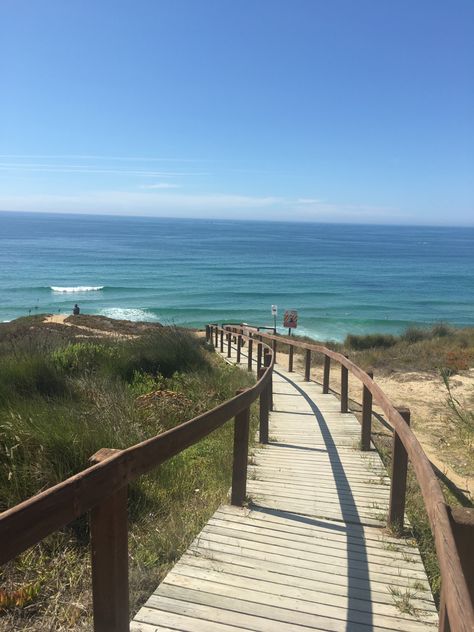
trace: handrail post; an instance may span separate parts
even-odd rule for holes
[[[257,373],[259,372],[261,367],[262,367],[262,352],[263,346],[261,341],[257,343]]]
[[[408,458],[406,450],[395,429],[393,435],[392,460],[392,474],[390,494],[390,501],[388,518],[387,522],[389,527],[397,531],[402,531],[404,524],[404,518],[406,495],[407,469],[408,463]],[[405,422],[410,426],[410,410],[407,408],[396,408]]]
[[[340,409],[341,413],[348,413],[348,369],[341,363],[341,394]]]
[[[269,411],[273,411],[273,375],[271,370],[270,377],[268,383],[268,405]],[[264,362],[264,367],[269,367],[272,363],[272,357],[270,351],[267,349],[265,349]]]
[[[249,431],[250,409],[249,407],[236,415],[234,421],[234,435],[233,458],[232,486],[231,497],[231,504],[237,506],[242,506],[245,500],[246,494],[247,469],[248,459]],[[238,389],[237,395],[243,393],[247,389]]]
[[[214,345],[217,349],[218,343],[218,326],[216,325],[214,325],[215,335],[215,345]]]
[[[361,451],[370,451],[371,435],[372,405],[372,400],[373,400],[371,391],[364,384],[363,388],[362,407],[361,441]],[[367,375],[373,380],[373,371],[367,371]]]
[[[278,340],[274,339],[272,341],[272,347],[274,355],[275,361],[276,363],[277,346],[277,341]]]
[[[259,442],[263,444],[268,444],[268,420],[269,416],[268,397],[267,386],[265,386],[262,391],[260,395],[259,425]],[[266,369],[263,367],[261,367],[258,372],[258,379],[260,379],[264,376]]]
[[[294,353],[294,349],[293,345],[290,345],[289,348],[289,355],[288,368],[288,372],[293,372],[293,367]]]
[[[322,389],[323,394],[328,394],[329,392],[330,372],[330,368],[331,358],[325,354],[324,359],[323,382],[323,391]]]
[[[220,352],[223,353],[224,351],[224,333],[223,329],[221,329],[220,336]]]
[[[304,379],[307,383],[308,382],[310,381],[310,377],[311,357],[311,351],[310,349],[306,349],[305,366],[305,374]]]
[[[242,336],[243,335],[239,334],[237,336],[237,357],[236,361],[238,365],[239,364],[241,360],[241,352],[242,340]]]
[[[210,340],[210,327],[207,323],[206,328],[206,342],[209,342]]]
[[[129,596],[128,573],[128,514],[127,510],[128,490],[125,486],[91,510],[90,515],[90,528],[93,604],[94,632],[129,632]],[[101,449],[89,460],[94,464],[99,463],[119,451],[115,450]]]
[[[448,505],[447,510],[456,546],[465,580],[470,593],[471,602],[474,604],[474,508],[458,507],[452,507]],[[439,623],[439,632],[450,632],[451,629],[445,599],[445,589],[442,584],[441,591],[441,597]]]
[[[227,358],[231,358],[231,340],[232,338],[230,330],[227,334]]]
[[[249,337],[248,342],[248,355],[247,353],[248,358],[248,362],[247,367],[248,367],[248,371],[252,371],[253,353],[253,339]]]

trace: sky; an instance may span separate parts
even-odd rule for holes
[[[2,0],[0,4],[0,210],[27,211],[395,224],[474,225],[474,2],[470,0],[291,0],[40,0]]]

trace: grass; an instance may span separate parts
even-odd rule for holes
[[[417,617],[418,611],[416,607],[414,606],[413,601],[417,597],[416,593],[408,589],[402,591],[399,587],[393,586],[389,586],[389,588],[394,604],[399,610],[402,613],[408,614]]]
[[[396,537],[413,537],[417,543],[427,574],[430,585],[436,604],[439,606],[441,584],[440,571],[434,541],[420,488],[412,467],[409,462],[407,480],[406,503],[406,511],[411,527],[410,532],[394,533]],[[373,420],[373,428],[372,439],[388,472],[391,472],[391,436],[379,431],[383,428],[378,421]],[[453,506],[460,504],[447,487],[440,482],[447,503]],[[409,605],[409,596],[405,594],[395,595],[397,604],[402,608]],[[467,500],[465,506],[473,506]],[[407,563],[413,560],[406,558]]]
[[[378,335],[374,336],[348,336],[340,349],[341,353],[347,353],[354,362],[365,369],[373,368],[379,372],[389,372],[398,370],[407,371],[434,371],[445,370],[453,374],[469,368],[474,361],[474,328],[456,329],[442,324],[438,324],[429,329],[424,329],[411,327],[399,336]]]
[[[5,509],[87,467],[89,457],[100,448],[123,448],[155,435],[201,413],[234,395],[238,388],[249,385],[253,379],[246,373],[219,361],[202,342],[187,332],[174,328],[157,328],[121,342],[104,339],[77,339],[69,330],[66,336],[50,328],[43,329],[37,319],[31,319],[14,331],[11,322],[7,332],[0,328],[0,428],[2,451],[0,455],[0,505]],[[180,556],[217,506],[225,499],[231,480],[233,423],[227,424],[131,485],[129,491],[130,592],[132,613],[138,609],[170,567]],[[87,518],[83,517],[13,560],[2,569],[0,595],[0,630],[90,630],[91,594]],[[256,415],[251,416],[255,428]]]
[[[448,397],[447,399],[449,408],[451,413],[450,419],[455,428],[460,440],[463,442],[471,456],[473,451],[474,445],[474,390],[469,401],[461,401],[453,395],[450,379],[450,374],[446,371],[442,371],[441,373],[446,389]]]

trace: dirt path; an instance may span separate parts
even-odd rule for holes
[[[134,339],[139,336],[132,334],[125,334],[114,331],[110,331],[88,327],[84,325],[79,325],[72,322],[67,322],[68,315],[62,314],[47,315],[43,321],[45,323],[54,323],[86,331],[100,337],[111,337],[117,339]]]

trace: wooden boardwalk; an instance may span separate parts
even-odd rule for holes
[[[406,632],[437,629],[438,617],[418,550],[413,543],[387,535],[383,528],[389,500],[389,480],[377,452],[359,452],[360,425],[352,413],[339,413],[339,400],[332,395],[323,395],[321,387],[275,365],[274,379],[274,410],[270,416],[270,443],[256,448],[250,462],[247,488],[251,503],[248,509],[222,505],[133,620],[131,628],[134,632],[171,631],[194,632],[239,632],[243,630],[282,632],[395,630]]]

